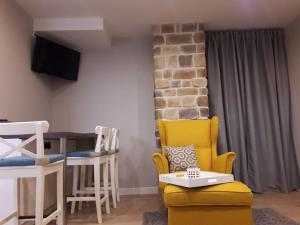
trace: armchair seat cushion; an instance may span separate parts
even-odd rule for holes
[[[253,196],[251,190],[244,184],[240,182],[234,181],[236,182],[217,185],[198,188],[185,188],[173,185],[166,185],[164,191],[164,200],[166,207],[183,206],[190,206],[213,205],[243,205],[248,206],[252,205],[253,201]]]
[[[100,152],[95,152],[95,150],[93,149],[88,149],[90,150],[76,151],[72,151],[67,153],[67,157],[96,157],[108,155],[108,152],[102,149]]]
[[[41,159],[37,159],[32,157],[26,156],[17,156],[6,158],[0,160],[0,167],[10,167],[25,166],[44,165],[45,165],[59,161],[64,159],[64,156],[60,154],[53,154],[51,155],[45,155],[45,157]]]

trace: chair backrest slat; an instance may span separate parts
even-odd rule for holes
[[[95,132],[97,135],[97,140],[95,150],[95,152],[100,152],[102,148],[107,151],[109,150],[110,140],[111,139],[110,137],[111,133],[110,128],[102,126],[98,126],[95,128]]]
[[[4,123],[0,123],[0,135],[21,135],[36,134],[38,128],[43,133],[47,132],[49,128],[49,123],[46,121],[35,121],[33,122],[22,122]]]
[[[111,147],[111,151],[114,152],[114,151],[119,150],[119,129],[115,128],[112,128],[112,136]]]
[[[43,133],[47,132],[49,128],[49,123],[46,121],[36,121],[32,122],[27,122],[5,123],[0,123],[0,135],[28,135],[32,134],[32,136],[25,140],[20,144],[18,145],[14,145],[8,142],[4,139],[0,137],[0,142],[5,145],[9,147],[9,149],[5,152],[0,155],[0,159],[1,159],[5,158],[11,154],[16,151],[18,151],[28,156],[35,158],[44,158],[44,142]],[[36,140],[36,154],[35,154],[28,150],[23,147],[30,143],[35,140]]]

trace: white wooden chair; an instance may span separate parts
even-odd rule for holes
[[[112,196],[113,203],[113,207],[116,208],[117,206],[116,207],[117,202],[120,202],[119,182],[119,129],[115,128],[112,128],[111,131],[112,135],[111,136],[111,145],[109,151],[109,159],[110,177],[110,181],[109,188],[111,192]]]
[[[108,153],[109,171],[109,190],[111,193],[113,205],[113,209],[117,207],[117,202],[120,202],[119,181],[119,171],[118,173],[119,167],[119,130],[116,128],[112,128],[110,131],[110,140],[109,147],[104,149],[108,149]],[[88,172],[86,173],[85,167],[81,174],[81,181],[82,179],[83,183],[81,183],[80,188],[82,190],[86,190],[90,187],[91,187],[93,183],[92,180],[92,171],[90,170],[86,171]],[[85,185],[85,178],[86,174],[88,178],[87,188]]]
[[[63,167],[63,155],[44,155],[44,144],[43,133],[47,132],[50,124],[46,121],[38,121],[36,122],[0,123],[0,135],[33,135],[17,146],[10,143],[7,140],[0,138],[1,143],[9,147],[8,150],[0,155],[0,178],[12,178],[16,179],[21,178],[35,177],[36,179],[35,219],[35,225],[43,225],[47,224],[51,221],[56,219],[58,225],[63,225]],[[44,207],[44,194],[45,176],[52,173],[57,173],[57,209],[45,218],[43,213]],[[0,225],[4,224],[12,219],[16,218],[18,222],[18,211],[16,211],[4,218],[0,218]],[[36,141],[36,154],[26,149],[25,146],[34,141]],[[19,156],[9,156],[16,152],[20,152],[23,154]]]
[[[105,150],[108,146],[110,136],[109,128],[100,126],[97,126],[95,130],[97,136],[97,140],[95,149],[82,151],[75,151],[67,153],[67,166],[74,166],[73,175],[73,196],[67,198],[67,202],[72,202],[71,209],[71,213],[73,214],[75,210],[77,200],[80,204],[84,201],[96,201],[96,206],[98,223],[102,223],[102,216],[101,205],[105,202],[106,212],[108,215],[110,212],[109,202],[108,179],[108,154]],[[85,176],[83,176],[85,172],[85,166],[89,166],[89,165],[93,166],[94,178],[94,187],[90,187],[89,189],[84,189]],[[103,166],[103,176],[104,190],[105,191],[101,192],[100,185],[101,166]],[[79,170],[79,166],[84,169],[81,173],[80,182],[80,187],[78,190]],[[94,196],[83,196],[87,194],[94,194]],[[105,195],[101,199],[101,194]],[[81,208],[81,204],[79,207]]]

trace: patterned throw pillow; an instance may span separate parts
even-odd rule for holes
[[[170,172],[184,171],[188,170],[186,169],[192,167],[197,167],[197,162],[196,158],[194,145],[188,145],[190,146],[182,147],[174,147],[166,146],[166,151],[167,157],[169,162]]]

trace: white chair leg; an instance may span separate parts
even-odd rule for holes
[[[116,205],[116,191],[115,174],[115,154],[113,154],[109,156],[109,162],[110,166],[109,164],[110,174],[109,173],[110,177],[111,185],[111,189],[113,204],[113,208],[114,208],[118,207]]]
[[[115,159],[116,159],[115,162],[115,179],[116,189],[117,201],[120,202],[120,198],[119,183],[119,156],[118,154],[120,153],[116,154]]]
[[[63,164],[62,164],[60,169],[57,173],[57,208],[60,212],[58,216],[57,217],[57,225],[63,225],[64,216],[64,212],[63,197],[64,199],[63,190],[63,184],[64,186],[63,179]]]
[[[97,215],[98,223],[102,223],[102,219],[101,204],[100,186],[100,163],[98,162],[94,164],[94,175],[95,189],[95,193],[96,205]]]
[[[73,166],[73,182],[72,193],[73,197],[76,197],[77,194],[76,193],[78,189],[78,182],[79,170],[79,166]],[[71,204],[71,214],[74,214],[76,205],[76,201],[72,201]]]
[[[83,190],[85,187],[86,170],[86,166],[84,165],[82,165],[80,171],[80,190]],[[83,201],[81,201],[80,200],[78,209],[81,210],[82,208]],[[80,194],[81,197],[85,196],[83,195],[85,194]]]
[[[43,173],[42,169],[38,169],[40,170],[38,175],[36,178],[36,198],[35,215],[35,225],[42,225],[43,223],[43,219],[44,201],[44,191],[45,177]]]
[[[105,203],[106,209],[106,213],[109,214],[110,214],[109,196],[109,192],[108,175],[108,159],[105,164],[103,166],[103,177],[104,193]]]

